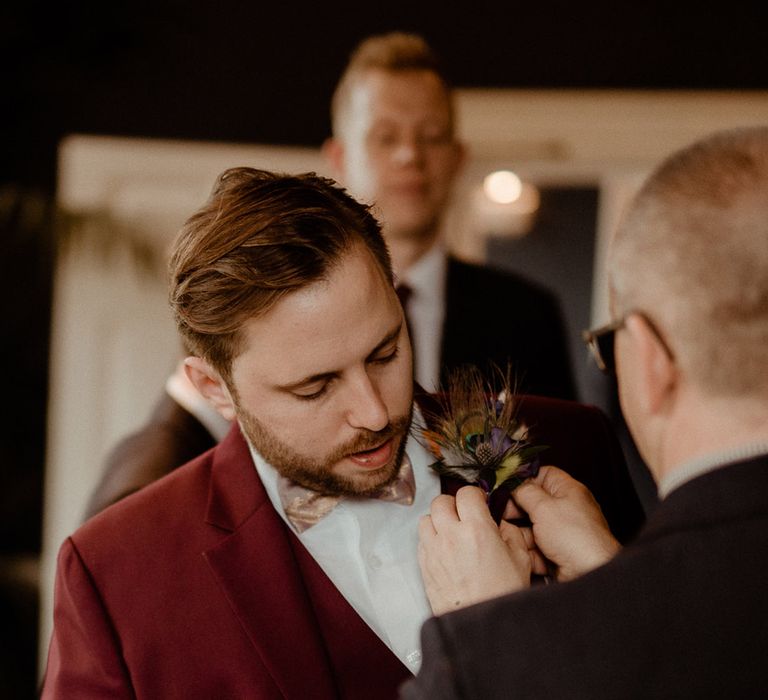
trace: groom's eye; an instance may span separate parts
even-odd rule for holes
[[[399,346],[395,345],[394,347],[386,351],[380,353],[370,359],[370,362],[374,364],[386,364],[393,361],[398,357],[399,353]]]
[[[297,399],[309,401],[317,399],[324,395],[328,388],[329,382],[324,382],[320,385],[314,384],[292,392]]]

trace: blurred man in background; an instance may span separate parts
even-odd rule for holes
[[[509,362],[523,392],[575,399],[575,391],[559,305],[551,294],[514,274],[462,262],[449,254],[441,238],[441,226],[455,182],[465,158],[464,147],[457,138],[452,91],[434,52],[421,37],[398,32],[367,38],[355,49],[333,95],[331,110],[333,136],[323,146],[334,177],[362,201],[373,204],[391,253],[401,297],[408,316],[414,350],[416,379],[426,390],[433,390],[452,368],[469,362],[486,369],[492,363],[504,368]]]

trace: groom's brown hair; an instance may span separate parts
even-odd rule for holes
[[[241,329],[246,321],[265,313],[288,293],[325,278],[333,267],[354,247],[362,244],[369,250],[387,278],[392,281],[391,261],[378,224],[366,206],[357,202],[331,180],[310,173],[292,176],[248,168],[236,168],[225,171],[218,179],[208,202],[187,220],[174,242],[169,268],[170,280],[170,302],[179,331],[191,353],[206,359],[226,380],[230,379],[231,363],[241,350]]]

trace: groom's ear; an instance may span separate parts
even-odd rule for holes
[[[226,420],[234,420],[236,414],[234,401],[224,380],[216,369],[206,361],[199,357],[191,356],[184,359],[184,368],[186,375],[201,395],[207,399]]]

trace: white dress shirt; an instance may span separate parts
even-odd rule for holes
[[[358,614],[415,676],[421,662],[420,628],[432,612],[424,590],[417,559],[418,523],[421,516],[428,513],[431,502],[440,492],[440,479],[428,466],[433,460],[413,436],[408,438],[406,450],[411,461],[416,485],[416,491],[413,503],[408,505],[368,498],[343,498],[335,508],[319,522],[297,536],[333,583]],[[250,446],[256,468],[274,508],[289,526],[296,531],[286,518],[278,493],[278,473]]]
[[[416,380],[427,392],[434,392],[439,385],[441,344],[446,302],[447,253],[443,245],[438,242],[424,255],[398,277],[397,281],[408,285],[412,292],[408,301],[406,310],[413,333],[413,343],[415,359],[414,374]]]

